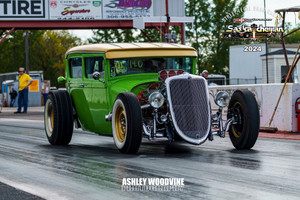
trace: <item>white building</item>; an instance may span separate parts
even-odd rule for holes
[[[283,79],[284,76],[288,74],[288,71],[286,61],[284,55],[283,49],[279,49],[268,54],[268,82],[271,83],[281,83]],[[267,73],[266,58],[266,54],[262,54],[264,55],[261,55],[262,65],[262,83],[267,83]],[[296,52],[294,51],[287,50],[287,54],[290,66],[292,65]],[[294,82],[300,82],[298,81],[299,67],[298,69],[299,64],[300,63],[298,63],[293,71],[292,77],[293,75]]]
[[[266,73],[266,64],[262,63],[266,61],[262,55],[266,53],[264,42],[263,44],[258,44],[240,45],[230,46],[229,57],[229,74],[230,84],[245,84],[262,83],[266,83],[266,74],[263,78],[263,73],[267,74]],[[282,44],[268,44],[268,55],[268,60],[273,58],[272,55],[269,56],[272,52],[282,49]],[[296,52],[298,44],[287,44],[286,46],[287,50]],[[257,51],[244,51],[246,46],[250,46],[255,47]],[[276,83],[281,83],[281,78],[279,81],[275,78],[270,76],[275,74],[269,72],[269,80],[276,80]],[[268,69],[272,71],[271,67],[275,67],[268,61],[269,64]],[[277,58],[281,56],[284,61],[284,54],[280,55],[276,55]],[[289,54],[289,57],[293,57],[293,55]],[[293,61],[289,61],[291,66],[292,62]],[[277,72],[276,76],[280,76]]]

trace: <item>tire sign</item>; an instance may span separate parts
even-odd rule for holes
[[[28,19],[32,20],[37,19],[41,20],[42,19],[47,19],[47,15],[46,10],[45,0],[0,0],[0,19],[7,20],[7,19],[12,20],[24,20]]]

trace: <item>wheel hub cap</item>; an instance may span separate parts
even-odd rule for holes
[[[125,139],[127,126],[126,121],[126,114],[124,108],[121,106],[119,106],[116,111],[116,114],[115,127],[117,139],[120,141],[118,142],[124,142]]]

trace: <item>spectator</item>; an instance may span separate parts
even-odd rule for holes
[[[10,99],[10,107],[13,107],[14,104],[17,96],[18,95],[14,88],[12,88],[10,93],[9,93],[11,101]]]
[[[19,84],[19,89],[18,104],[18,108],[17,112],[13,112],[16,114],[21,113],[21,110],[24,105],[24,108],[23,113],[27,113],[28,99],[28,87],[32,84],[32,80],[30,76],[24,72],[24,68],[19,68],[19,73],[20,75],[18,76]]]

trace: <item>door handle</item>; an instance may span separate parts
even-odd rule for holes
[[[84,84],[79,84],[80,87],[84,87]]]

